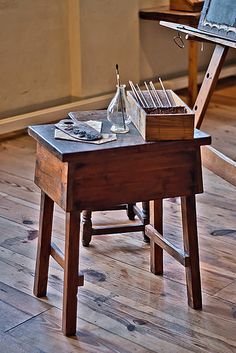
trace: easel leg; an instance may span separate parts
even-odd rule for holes
[[[151,272],[158,275],[162,275],[163,273],[163,249],[159,246],[152,241],[154,240],[150,240],[150,266]],[[161,234],[163,234],[163,201],[164,200],[160,199],[159,200],[151,201],[150,204],[150,222],[157,231]]]
[[[62,323],[63,333],[68,336],[75,335],[76,331],[76,325],[77,303],[78,279],[79,252],[80,230],[80,211],[73,211],[66,214],[66,228],[65,249],[64,272],[63,304],[63,314]]]
[[[190,40],[188,44],[189,44],[189,75],[188,94],[189,99],[188,102],[190,107],[192,108],[196,100],[198,91],[197,75],[198,71],[198,44],[196,41]]]
[[[40,216],[39,223],[39,233],[37,253],[35,273],[34,287],[33,292],[37,297],[41,297],[46,296],[47,289],[48,275],[49,262],[51,241],[51,237],[53,216],[53,210],[54,202],[43,192],[41,192]]]
[[[218,44],[216,46],[213,54],[208,68],[202,84],[194,107],[196,123],[196,128],[200,128],[211,97],[213,93],[215,87],[220,73],[226,57],[229,48]]]
[[[190,259],[190,263],[189,267],[186,267],[186,279],[187,283],[188,303],[192,308],[197,309],[201,309],[202,307],[201,285],[200,278],[199,257],[198,248],[197,222],[196,219],[196,212],[195,195],[187,197],[181,197],[181,202],[182,218],[183,228],[184,248],[185,252],[189,254]]]

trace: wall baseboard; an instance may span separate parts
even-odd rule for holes
[[[67,116],[68,112],[72,111],[83,110],[90,110],[101,109],[106,108],[115,93],[110,93],[112,94],[102,95],[97,97],[80,100],[74,102],[52,107],[27,113],[19,115],[13,116],[0,120],[0,136],[2,136],[17,131],[25,129],[30,125],[49,123],[56,121],[63,118]],[[169,87],[173,90],[176,90],[186,88],[188,85],[188,76],[177,77],[172,80],[164,81],[165,86]],[[236,75],[236,65],[227,65],[222,69],[221,73],[220,78],[223,78]],[[198,82],[201,83],[204,76],[204,72],[200,72],[198,76]]]

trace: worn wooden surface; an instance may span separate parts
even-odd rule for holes
[[[147,8],[140,10],[139,15],[141,19],[148,20],[160,21],[161,20],[166,21],[183,24],[187,24],[193,26],[197,26],[200,16],[200,12],[193,12],[179,11],[173,10],[167,5],[161,5],[151,8]]]
[[[61,332],[61,302],[63,286],[63,271],[52,259],[50,268],[48,298],[36,299],[32,294],[33,280],[36,252],[40,194],[33,181],[35,154],[35,145],[29,137],[20,137],[0,144],[0,276],[1,280],[0,289],[1,310],[0,323],[0,346],[3,353],[62,352],[131,352],[145,353],[154,352],[198,352],[231,353],[236,351],[236,296],[235,263],[236,241],[235,205],[236,188],[204,169],[205,193],[197,197],[197,211],[199,223],[200,256],[203,296],[203,311],[197,312],[187,307],[184,269],[168,256],[164,257],[165,265],[164,277],[154,277],[149,271],[149,245],[143,243],[141,233],[125,234],[94,237],[91,248],[81,248],[81,270],[85,276],[85,285],[80,291],[78,326],[81,331],[76,339],[67,339]],[[182,243],[180,227],[179,199],[171,199],[164,202],[164,217],[169,240],[178,246]],[[224,119],[220,122],[230,126],[229,116],[233,116],[235,98],[230,99],[230,88],[216,92],[210,105],[208,129],[214,120],[214,114],[219,115],[224,111]],[[104,211],[100,213],[94,213],[94,224],[111,224],[128,221],[125,211]],[[64,250],[64,214],[56,207],[53,230],[53,239],[60,248]],[[214,142],[229,150],[231,134],[222,130],[218,140]]]

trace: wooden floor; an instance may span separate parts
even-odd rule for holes
[[[236,352],[236,229],[236,188],[204,169],[205,193],[197,197],[202,284],[203,290],[203,311],[194,311],[187,306],[185,279],[183,268],[170,257],[165,255],[165,270],[164,277],[155,276],[149,272],[149,246],[142,242],[142,233],[124,234],[94,237],[91,246],[81,250],[81,268],[85,276],[85,286],[79,289],[78,333],[77,337],[67,338],[62,335],[61,328],[62,284],[63,272],[52,259],[50,267],[48,298],[41,300],[35,298],[32,293],[37,236],[39,209],[39,191],[33,182],[35,151],[35,144],[27,135],[4,141],[0,145],[0,319],[0,353],[84,352],[102,352],[141,353],[154,352],[171,353],[202,352],[223,353]],[[232,87],[217,90],[207,116],[214,122],[213,129],[216,133],[216,144],[234,158],[236,153],[235,144],[235,126],[236,88]],[[172,242],[181,245],[181,235],[178,199],[165,200],[165,231]],[[63,250],[64,214],[57,208],[54,226],[54,240]],[[94,217],[94,222],[108,224],[127,219],[121,211],[98,213]],[[219,118],[227,140],[219,136]],[[207,121],[204,126],[209,130],[211,124]]]

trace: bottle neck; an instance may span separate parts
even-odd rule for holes
[[[122,85],[118,86],[117,84],[116,88],[117,86],[117,91],[121,93],[119,94],[125,94],[125,91],[126,85]]]

